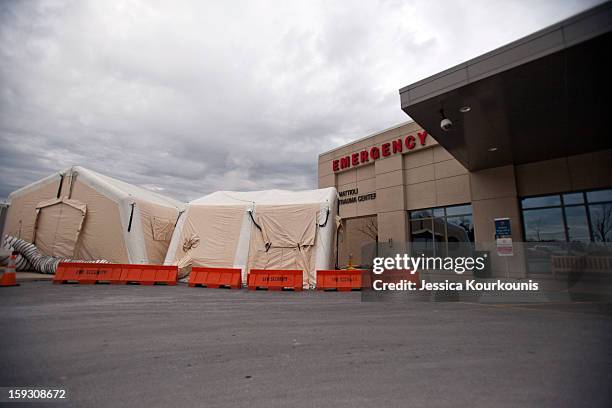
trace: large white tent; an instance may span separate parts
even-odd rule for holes
[[[41,254],[59,257],[87,260],[103,259],[119,263],[142,263],[161,264],[164,260],[173,230],[180,213],[184,207],[183,203],[136,186],[103,175],[79,166],[74,166],[26,186],[10,194],[10,206],[3,233],[36,244]]]
[[[175,228],[165,261],[166,265],[242,268],[243,283],[246,283],[246,274],[249,269],[295,269],[304,270],[304,287],[315,287],[317,270],[332,268],[334,263],[337,202],[337,193],[335,187],[316,190],[296,191],[273,190],[249,192],[217,192],[188,203]]]

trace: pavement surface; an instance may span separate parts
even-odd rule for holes
[[[153,407],[440,407],[611,407],[612,397],[612,307],[605,303],[483,304],[456,302],[362,302],[360,293],[310,292],[275,292],[155,286],[53,285],[48,282],[25,282],[18,288],[0,288],[0,386],[60,387],[68,389],[69,400],[52,406]],[[45,403],[4,405],[42,407]]]
[[[38,273],[36,272],[16,272],[16,281],[19,283],[23,282],[40,281],[52,281],[55,275]]]

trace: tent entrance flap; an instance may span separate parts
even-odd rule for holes
[[[36,217],[33,243],[38,246],[41,252],[47,255],[61,257],[70,258],[74,256],[75,246],[79,236],[84,219],[86,215],[86,205],[78,201],[63,198],[41,201],[36,207]]]
[[[314,204],[270,205],[257,205],[255,212],[257,222],[261,226],[261,230],[251,235],[251,242],[249,254],[249,267],[256,269],[301,269],[304,273],[304,286],[315,284],[315,269],[314,265],[315,245],[317,230],[317,221],[320,209],[320,203]]]

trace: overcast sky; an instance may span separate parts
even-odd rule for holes
[[[0,199],[12,191],[74,163],[186,201],[217,190],[294,189],[316,189],[317,154],[409,119],[400,109],[398,89],[556,22],[599,3],[593,0],[503,1],[287,1],[72,1],[1,1],[0,6]]]

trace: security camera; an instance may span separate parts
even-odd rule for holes
[[[440,125],[441,129],[445,131],[447,131],[451,130],[453,126],[453,122],[449,119],[445,117],[441,120]]]

